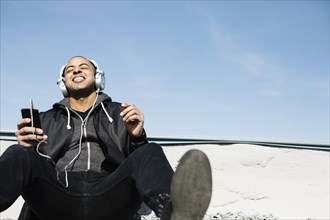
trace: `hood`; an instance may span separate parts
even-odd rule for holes
[[[112,123],[113,121],[113,120],[109,115],[105,108],[103,103],[108,103],[112,101],[112,100],[107,94],[100,92],[98,93],[97,94],[97,100],[94,101],[93,105],[90,110],[86,118],[88,118],[89,114],[100,104],[104,112],[108,118],[109,122]],[[71,129],[70,120],[71,122],[70,106],[69,102],[69,98],[67,97],[58,102],[53,105],[53,109],[61,109],[66,110],[68,118],[67,125],[67,129],[69,130]]]
[[[110,102],[112,101],[111,97],[106,94],[107,93],[100,92],[98,96],[97,100],[95,104],[95,106],[99,105],[101,102],[105,103]],[[53,108],[57,108],[64,107],[70,108],[69,99],[69,97],[65,98],[58,102],[53,105]]]

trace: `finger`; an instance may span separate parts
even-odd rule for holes
[[[24,118],[20,120],[17,122],[17,128],[20,129],[25,126],[32,121],[31,120],[30,118]]]
[[[32,127],[22,127],[21,129],[17,130],[16,134],[18,134],[15,136],[23,136],[28,134],[32,134],[33,133],[35,129]]]
[[[144,119],[144,117],[143,112],[135,109],[133,110],[132,110],[125,115],[123,119],[124,121],[129,122],[133,121],[136,122],[136,121],[141,122],[143,123]]]
[[[122,103],[121,107],[121,111],[120,115],[123,116],[125,115],[130,111],[136,107],[132,104],[130,103]]]
[[[140,120],[139,116],[135,115],[132,115],[123,119],[126,123],[134,122],[135,123],[140,121]]]
[[[123,120],[125,121],[129,118],[134,115],[137,115],[138,114],[136,110],[134,109],[130,109],[130,110],[123,113]]]
[[[36,135],[36,139],[40,141],[44,141],[47,140],[48,136],[46,135]]]
[[[33,136],[34,136],[35,139],[37,137],[34,135],[28,136],[21,136],[17,137],[17,140],[19,144],[25,147],[31,147],[35,145],[35,140],[29,140],[33,138],[34,137],[30,137]]]
[[[44,141],[48,139],[49,138],[45,135],[43,135],[43,130],[38,128],[37,129],[33,127],[24,127],[18,130],[17,130],[15,134],[18,142],[21,145],[25,147],[31,147],[36,145],[36,141]],[[34,135],[33,133],[34,131]]]
[[[136,125],[139,125],[143,127],[144,123],[144,118],[143,113],[140,115],[133,115],[128,118],[127,118],[125,122],[128,123],[132,123]]]
[[[33,141],[38,140],[38,135],[34,134],[29,134],[22,137],[23,142],[24,141]]]
[[[122,103],[121,106],[125,108],[129,106],[134,106],[134,104],[128,102],[126,103]]]
[[[142,111],[137,107],[133,104],[129,103],[122,103],[121,107],[122,111],[120,114],[123,118],[123,121],[127,123],[133,122],[135,123],[139,122],[143,127],[144,120],[144,116]]]
[[[42,135],[44,134],[43,130],[39,128],[35,128],[35,134]]]
[[[128,107],[133,106],[133,104],[131,103],[122,103],[121,106],[122,110],[124,110]]]
[[[32,146],[36,144],[36,141],[45,141],[49,138],[48,137],[47,135],[43,135],[29,134],[31,135],[22,136],[20,140],[21,142],[26,143],[27,143],[27,146]]]

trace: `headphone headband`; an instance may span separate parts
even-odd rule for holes
[[[90,62],[91,62],[94,67],[95,67],[96,71],[98,70],[101,71],[103,70],[100,70],[98,65],[95,60],[84,58],[86,59]],[[64,65],[63,65],[60,70],[60,78],[63,77],[64,77],[64,71],[68,63]]]

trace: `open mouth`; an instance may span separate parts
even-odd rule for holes
[[[81,76],[78,76],[73,78],[73,82],[79,83],[80,82],[84,81],[85,79],[85,78]]]

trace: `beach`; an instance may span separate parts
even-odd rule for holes
[[[211,163],[213,180],[213,189],[211,202],[204,219],[220,219],[221,215],[232,213],[239,213],[243,216],[261,216],[263,215],[285,220],[312,219],[330,219],[329,207],[330,205],[330,192],[329,188],[330,182],[330,153],[327,151],[307,150],[283,148],[269,147],[245,144],[235,144],[231,145],[195,145],[173,146],[163,146],[163,149],[173,169],[175,169],[182,155],[190,149],[199,149],[206,153]],[[8,218],[17,219],[23,201],[20,197],[11,208],[1,213],[0,219],[6,219]],[[7,141],[1,141],[1,153],[13,142]],[[155,219],[153,213],[147,216],[143,216],[143,219]]]

